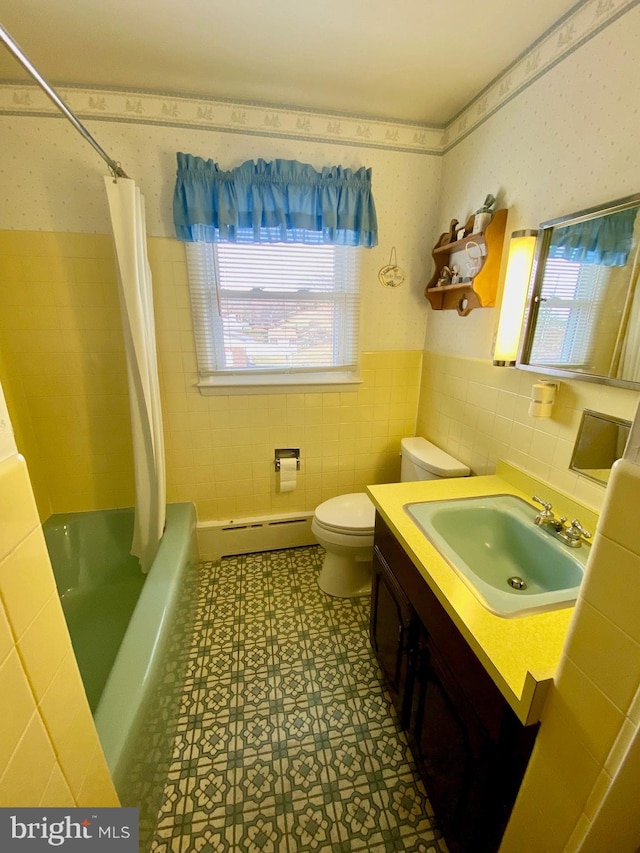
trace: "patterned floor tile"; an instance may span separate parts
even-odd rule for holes
[[[286,820],[288,849],[291,853],[332,850],[340,844],[340,836],[336,825],[334,804],[328,792],[324,791],[322,793],[311,795],[298,802],[288,803],[285,814]]]
[[[334,804],[336,815],[336,823],[341,844],[341,850],[348,851],[369,851],[385,849],[385,832],[388,828],[384,807],[379,794],[364,786],[356,789],[351,787],[336,793],[336,798]]]
[[[158,853],[271,853],[396,853],[446,853],[446,846],[438,834],[431,809],[371,651],[368,637],[369,599],[337,599],[324,595],[316,584],[324,552],[317,546],[233,557],[199,565],[192,636],[176,672],[182,675],[172,758],[151,842],[146,849]],[[178,688],[168,685],[167,696]]]
[[[229,825],[225,823],[218,825],[212,824],[208,818],[203,816],[201,820],[194,819],[191,825],[190,834],[184,840],[185,845],[180,853],[231,853],[236,850],[235,843],[235,828],[233,824]]]
[[[265,814],[259,812],[255,814],[243,814],[241,823],[236,828],[236,850],[246,853],[279,853],[287,849],[287,827],[283,815],[279,815],[273,812]]]
[[[322,795],[326,782],[326,770],[322,753],[318,749],[314,739],[310,739],[297,744],[288,746],[287,753],[282,759],[283,790],[289,802],[293,803],[298,800],[305,800]]]

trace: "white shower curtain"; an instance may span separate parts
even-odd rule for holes
[[[127,361],[135,474],[135,511],[134,532],[131,553],[139,559],[143,573],[149,570],[163,534],[166,510],[166,483],[163,434],[158,375],[151,273],[146,252],[146,229],[144,199],[134,181],[129,179],[104,177],[110,211],[119,276],[119,292]]]

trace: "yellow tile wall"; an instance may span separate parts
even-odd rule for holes
[[[51,513],[128,505],[133,502],[133,481],[126,371],[111,239],[101,235],[8,231],[0,232],[0,372],[19,447],[28,460],[41,520]]]
[[[25,461],[21,455],[13,454],[0,463],[0,652],[0,807],[35,806],[118,806],[118,800],[103,756],[79,674],[56,589]]]
[[[351,392],[202,396],[196,387],[197,377],[184,246],[176,241],[158,238],[149,240],[149,256],[154,278],[154,297],[165,423],[168,500],[191,500],[197,504],[199,520],[225,519],[312,509],[321,501],[346,491],[363,490],[366,484],[393,480],[399,477],[399,440],[405,435],[414,435],[422,353],[417,351],[363,352],[361,360],[362,385]],[[301,467],[295,492],[278,494],[273,461],[276,447],[300,447]]]
[[[417,424],[417,433],[430,439],[469,466],[475,475],[493,473],[498,459],[505,459],[594,509],[601,507],[605,492],[604,487],[568,470],[582,414],[585,408],[633,420],[640,398],[640,392],[580,381],[566,380],[511,368],[494,367],[490,362],[426,351],[424,354]],[[532,385],[543,377],[560,383],[551,419],[535,419],[528,415]]]
[[[414,434],[422,354],[418,350],[363,353],[361,386],[347,393],[276,394],[203,397],[196,387],[196,367],[184,246],[176,240],[153,238],[148,241],[153,278],[161,388],[165,426],[168,501],[195,501],[201,521],[312,509],[323,499],[399,477],[399,439]],[[80,511],[133,504],[134,491],[126,374],[111,237],[100,235],[10,231],[0,233],[0,371],[21,452],[28,458],[41,519],[53,512]],[[301,448],[302,466],[295,493],[278,494],[273,463],[275,447]]]
[[[313,509],[320,502],[343,492],[364,490],[365,484],[393,481],[399,477],[399,444],[402,437],[414,434],[421,358],[419,351],[406,352],[366,353],[362,356],[362,386],[351,392],[202,397],[196,390],[168,391],[165,398],[166,410],[165,430],[169,500],[196,500],[200,519],[221,519]],[[278,494],[274,466],[274,449],[280,447],[300,447],[301,467],[294,493]],[[163,351],[163,358],[173,359]]]
[[[640,497],[640,468],[626,461],[617,465],[607,491],[587,571],[574,613],[554,689],[545,708],[542,725],[527,774],[501,849],[502,853],[531,853],[543,849],[597,853],[602,850],[631,851],[636,850],[640,828],[635,807],[627,807],[636,801],[640,777],[640,629],[636,605],[640,594],[640,539],[637,522],[637,508]]]

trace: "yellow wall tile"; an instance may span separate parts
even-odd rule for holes
[[[50,597],[56,594],[56,588],[42,531],[39,526],[23,540],[0,564],[0,593],[16,638],[20,637]],[[30,592],[25,596],[25,588]]]
[[[15,644],[15,638],[8,621],[4,607],[0,599],[0,665],[13,649]]]
[[[64,659],[71,651],[71,643],[58,596],[53,594],[20,638],[17,645],[25,671],[37,700],[42,699]]]
[[[598,533],[595,538],[591,555],[591,565],[585,576],[581,589],[581,594],[585,600],[616,625],[635,642],[640,642],[640,622],[636,605],[635,595],[621,595],[620,590],[634,590],[640,573],[640,556],[622,547],[605,536]]]
[[[85,781],[92,757],[98,754],[98,738],[77,669],[37,515],[26,465],[22,457],[15,455],[0,464],[0,504],[4,516],[1,537],[3,559],[0,565],[0,755],[0,806],[73,805]],[[92,788],[102,797],[91,804],[98,806],[118,803],[115,792],[103,763],[100,770],[102,785]],[[37,697],[47,697],[42,706],[37,706]],[[64,763],[62,767],[56,765],[56,753]]]
[[[571,380],[562,380],[550,420],[529,418],[528,411],[532,384],[540,378],[537,374],[495,367],[487,361],[425,351],[423,355],[416,432],[426,437],[472,468],[473,474],[493,473],[498,460],[502,458],[540,477],[594,509],[601,509],[605,489],[568,470],[568,449],[573,447],[584,407],[625,418],[632,418],[640,396],[637,392]]]
[[[32,288],[29,300],[23,300],[25,330],[9,330],[0,343],[0,370],[15,397],[26,390],[23,406],[9,406],[20,425],[16,434],[26,433],[33,423],[37,440],[19,442],[30,454],[41,514],[133,504],[133,481],[122,335],[118,311],[116,275],[110,236],[12,232],[1,236],[10,256],[21,263],[4,263],[10,287],[0,289],[0,316],[11,299],[22,298],[25,283]],[[203,470],[233,463],[271,462],[276,446],[297,446],[309,453],[341,458],[341,484],[333,477],[324,480],[322,490],[327,496],[351,482],[357,463],[351,442],[338,451],[332,446],[338,424],[343,430],[343,441],[353,442],[356,425],[376,421],[376,434],[394,438],[370,471],[371,477],[388,479],[403,431],[414,432],[422,356],[420,351],[363,352],[360,387],[348,392],[237,395],[203,398],[197,390],[184,246],[177,241],[153,238],[148,241],[155,290],[161,385],[165,415],[167,474],[170,498],[196,500],[201,519],[215,506],[222,517],[231,517],[239,504],[260,506],[267,512],[282,511],[283,501],[270,477],[256,482],[238,471],[234,488],[216,486],[217,480],[226,483],[227,471]],[[310,510],[310,496],[301,485],[285,498],[290,509]],[[18,348],[11,349],[11,369],[2,371],[2,354],[9,346],[7,335],[13,335]],[[308,432],[323,424],[328,431]],[[121,444],[114,453],[114,436]],[[326,476],[338,471],[334,464]],[[120,370],[113,371],[114,358]]]
[[[606,696],[571,660],[565,658],[562,664],[556,681],[558,689],[563,698],[563,710],[571,719],[571,727],[574,733],[585,745],[598,762],[603,765],[615,740],[617,734],[624,721],[624,715]]]
[[[41,807],[73,807],[78,804],[74,798],[60,768],[57,764],[53,768],[48,782],[38,805]]]
[[[4,559],[17,544],[27,537],[38,523],[38,514],[27,471],[25,460],[19,456],[13,456],[0,463],[0,505],[2,520],[0,527],[0,560]]]
[[[22,668],[21,662],[16,652],[12,651],[0,667],[0,718],[2,722],[0,726],[0,773],[8,763],[36,710],[34,698]]]
[[[630,706],[638,687],[640,668],[640,645],[586,601],[581,600],[576,609],[576,617],[573,621],[565,652],[568,658],[622,711],[626,712]]]
[[[98,804],[102,807],[119,807],[120,803],[114,789],[108,769],[101,748],[97,745],[88,764],[86,775],[76,797],[77,805],[81,807],[94,807]]]
[[[73,652],[69,651],[54,675],[48,688],[39,702],[39,709],[48,731],[55,742],[68,736],[70,728],[76,715],[89,709],[84,689]]]
[[[522,784],[519,796],[500,847],[501,853],[536,853],[547,848],[558,852],[563,849],[582,813],[588,797],[599,773],[598,764],[572,730],[565,727],[566,717],[561,712],[554,716],[547,707],[532,756]],[[546,807],[548,802],[554,802],[553,810]],[[555,695],[551,699],[559,701]]]
[[[60,765],[71,790],[75,793],[80,790],[85,780],[97,742],[96,732],[91,715],[82,707],[69,721],[65,731],[57,732],[54,740],[56,751]]]
[[[2,237],[10,255],[20,261],[20,276],[28,288],[32,330],[20,339],[2,335],[0,369],[4,381],[19,448],[27,454],[37,494],[41,517],[46,518],[52,511],[95,509],[103,495],[82,472],[99,470],[99,461],[105,457],[109,442],[93,442],[82,447],[83,459],[73,461],[61,474],[51,460],[68,451],[72,455],[80,446],[72,430],[66,429],[68,418],[86,410],[94,410],[113,374],[114,359],[122,367],[115,386],[126,394],[122,336],[111,238],[106,235],[35,234],[13,232]],[[111,436],[129,431],[126,397],[125,407],[114,406],[111,399],[99,408],[101,418]],[[120,467],[121,487],[118,494],[124,503],[131,502],[132,490],[125,471]],[[25,398],[21,394],[27,370],[36,380]],[[4,295],[17,292],[3,283],[0,293],[0,314],[5,314]],[[60,481],[70,486],[63,506],[50,503],[61,498]],[[34,422],[40,422],[37,442],[31,439],[29,426]],[[77,382],[77,374],[92,364],[82,383]],[[8,275],[17,276],[17,267],[3,267]],[[56,364],[57,376],[51,376],[50,365]]]
[[[622,764],[612,786],[602,798],[599,810],[595,814],[588,835],[579,849],[585,853],[599,853],[604,850],[628,851],[637,850],[638,837],[637,814],[637,794],[640,783],[640,739],[636,731],[636,737],[630,746],[629,751]]]
[[[34,806],[40,802],[47,787],[56,761],[51,744],[39,715],[34,713],[18,745],[0,778],[0,807],[19,807]]]
[[[608,490],[606,502],[603,511],[600,532],[607,537],[631,552],[640,555],[640,545],[637,534],[637,518],[633,510],[637,500],[637,496],[640,491],[640,467],[627,460],[620,460],[615,466],[612,475],[616,488]]]

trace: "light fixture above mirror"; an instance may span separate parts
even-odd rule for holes
[[[540,225],[524,322],[524,334],[517,366],[527,370],[640,389],[640,291],[637,287],[640,237],[640,193],[574,214],[545,222]]]

